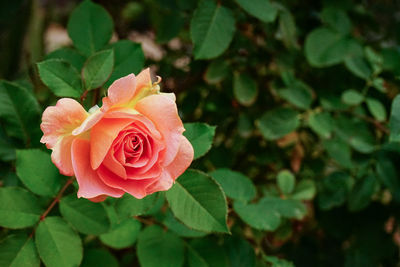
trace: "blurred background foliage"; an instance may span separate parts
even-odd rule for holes
[[[111,43],[124,39],[140,44],[131,48],[132,61],[124,64],[113,79],[131,72],[138,73],[143,66],[151,66],[153,72],[163,77],[162,91],[175,93],[180,114],[184,122],[203,122],[216,126],[213,146],[207,155],[196,160],[191,166],[210,174],[222,187],[228,199],[228,222],[232,235],[207,234],[190,229],[177,221],[165,203],[163,193],[152,197],[139,205],[140,209],[125,211],[133,199],[109,200],[105,206],[112,226],[116,219],[113,213],[124,213],[137,219],[124,223],[125,229],[117,234],[82,229],[68,213],[67,206],[74,206],[74,198],[65,198],[60,204],[60,213],[81,233],[84,249],[83,266],[98,266],[100,259],[105,266],[131,266],[140,263],[144,266],[164,265],[168,257],[155,264],[151,246],[163,247],[165,240],[174,245],[165,247],[166,254],[177,255],[171,266],[181,266],[180,255],[185,250],[184,264],[191,266],[399,266],[400,229],[399,224],[400,185],[399,174],[400,150],[400,99],[393,101],[399,92],[400,58],[400,3],[394,0],[368,1],[327,0],[319,1],[295,1],[241,0],[232,1],[196,0],[132,1],[122,0],[96,1],[108,11],[115,23]],[[47,105],[54,104],[58,97],[40,81],[36,63],[45,59],[64,58],[80,71],[88,55],[83,47],[64,49],[73,45],[67,31],[69,16],[80,1],[17,0],[0,2],[0,78],[15,82],[2,84],[0,104],[8,105],[5,92],[17,97],[27,92],[36,99],[20,114],[29,126],[23,133],[10,125],[10,114],[0,108],[1,125],[0,134],[0,173],[3,186],[21,186],[21,182],[38,196],[47,194],[30,189],[23,177],[31,175],[18,172],[18,162],[24,164],[24,155],[15,149],[40,147],[39,115]],[[205,131],[209,134],[198,137],[197,142],[207,144],[213,137],[213,128],[202,130],[195,127],[210,127],[187,124],[188,134]],[[87,109],[96,103],[98,91],[90,91],[84,103]],[[116,62],[123,59],[126,44],[119,43],[114,50]],[[7,237],[0,246],[4,247],[23,243],[20,239]],[[4,238],[11,233],[6,223],[2,223]],[[39,201],[48,204],[49,198],[41,197]],[[55,219],[47,223],[63,224]],[[109,80],[100,93],[104,95]],[[156,240],[153,245],[142,240]]]

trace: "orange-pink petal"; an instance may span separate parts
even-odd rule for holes
[[[91,143],[90,156],[90,164],[93,169],[97,169],[100,165],[104,159],[108,152],[114,140],[118,135],[121,130],[133,122],[131,119],[116,119],[118,118],[111,119],[103,118],[92,128],[91,133],[91,138],[90,145]]]
[[[105,113],[98,109],[97,111],[91,114],[83,121],[81,125],[73,130],[72,133],[75,136],[80,134],[91,129],[96,123],[102,119],[105,114]]]
[[[41,142],[46,144],[47,148],[51,149],[55,146],[58,141],[58,139],[63,137],[64,135],[69,134],[76,128],[85,120],[88,115],[82,106],[76,101],[72,99],[68,98],[63,98],[57,101],[56,106],[47,107],[42,116],[42,122],[40,126],[41,129],[44,134],[42,138],[41,137]]]
[[[108,110],[111,106],[123,104],[129,102],[135,94],[137,86],[136,79],[134,74],[131,74],[114,81],[111,85],[108,90],[108,96],[105,98],[103,98],[103,105],[102,110],[104,111]]]
[[[156,180],[153,184],[149,185],[146,189],[146,194],[151,194],[160,191],[165,191],[170,189],[173,185],[174,181],[169,172],[165,171],[156,179]]]
[[[53,150],[51,156],[52,161],[58,168],[61,174],[67,176],[73,176],[74,172],[71,159],[71,146],[73,141],[75,137],[70,135],[59,139],[58,141],[53,148]]]
[[[192,146],[190,142],[183,136],[182,135],[179,150],[175,158],[171,163],[171,164],[166,167],[166,169],[171,175],[174,180],[180,176],[190,165],[193,160],[194,155],[194,151]]]
[[[122,190],[108,186],[101,180],[95,171],[91,169],[89,157],[90,155],[90,144],[89,140],[75,138],[72,144],[72,163],[74,171],[78,184],[79,184],[78,197],[82,197],[91,199],[103,195],[108,195],[114,197],[120,197],[125,193]]]
[[[152,121],[162,135],[166,144],[166,147],[163,162],[163,166],[168,166],[173,160],[176,156],[180,145],[181,139],[182,134],[184,130],[182,122],[178,114],[177,108],[175,102],[167,96],[159,95],[151,95],[142,99],[138,102],[136,106],[136,110]]]
[[[157,178],[146,179],[138,180],[133,180],[127,179],[125,180],[120,177],[116,175],[108,169],[101,165],[98,170],[97,169],[98,174],[104,183],[108,185],[122,190],[130,194],[136,198],[141,199],[147,195],[146,188],[151,184],[155,182]]]
[[[143,70],[136,76],[136,92],[140,92],[140,91],[143,87],[150,86],[151,86],[152,82],[150,72],[150,68],[147,68]]]
[[[107,197],[106,195],[99,195],[99,196],[92,198],[87,199],[89,200],[96,203],[104,201]]]

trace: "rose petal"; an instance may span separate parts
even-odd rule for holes
[[[103,98],[103,105],[101,110],[105,112],[106,111],[113,106],[123,104],[129,102],[135,94],[136,90],[136,78],[134,74],[131,74],[114,81],[110,86],[107,94],[108,96]]]
[[[166,169],[171,175],[174,180],[180,176],[190,165],[193,160],[194,155],[194,151],[192,146],[190,142],[183,136],[182,135],[179,150],[175,158],[171,163],[171,164],[166,167]]]
[[[53,148],[53,150],[51,156],[52,161],[58,168],[61,174],[67,176],[73,176],[74,172],[71,159],[71,146],[73,141],[75,137],[73,136],[66,136],[64,137],[59,139],[58,141]]]
[[[160,94],[169,98],[175,102],[176,101],[176,97],[174,93],[165,93],[161,92]]]
[[[92,128],[91,133],[91,137],[90,144],[91,142],[90,157],[90,162],[93,169],[97,169],[100,165],[104,159],[108,152],[114,140],[118,135],[121,130],[133,122],[129,119],[111,119],[103,118]]]
[[[159,176],[163,169],[162,168],[159,164],[154,164],[150,169],[146,170],[145,170],[142,168],[136,168],[126,167],[127,178],[133,180],[139,180],[153,178]]]
[[[63,98],[58,100],[56,106],[52,106],[47,108],[43,113],[42,118],[42,122],[40,126],[41,129],[44,134],[40,141],[46,144],[47,148],[51,149],[55,146],[59,138],[61,138],[67,134],[69,134],[83,122],[87,118],[88,114],[80,104],[76,101],[72,99],[67,98]]]
[[[147,133],[151,133],[152,136],[157,139],[162,139],[162,137],[160,133],[155,126],[152,121],[147,118],[135,110],[129,109],[121,109],[116,111],[108,112],[105,116],[105,118],[118,118],[120,119],[125,118],[140,122],[146,127],[141,127],[141,129],[145,131]]]
[[[154,182],[157,178],[138,180],[128,180],[130,179],[125,180],[119,177],[103,166],[100,166],[97,172],[99,176],[105,184],[125,191],[126,192],[139,199],[141,199],[146,196],[146,187]]]
[[[90,129],[99,121],[100,121],[105,114],[105,113],[98,109],[97,111],[92,114],[91,114],[84,120],[80,126],[76,128],[72,131],[72,135],[74,135],[76,136]]]
[[[90,154],[90,144],[89,140],[75,138],[75,139],[72,143],[72,163],[74,171],[78,184],[79,184],[78,197],[90,198],[94,198],[101,195],[108,195],[114,197],[121,197],[124,193],[123,191],[116,188],[113,188],[105,184],[99,177],[96,172],[91,169],[89,160]]]
[[[124,166],[119,162],[118,162],[112,154],[110,149],[110,151],[106,156],[102,164],[117,175],[125,179],[127,178],[127,175]]]
[[[169,190],[172,186],[174,182],[174,181],[169,172],[165,171],[160,174],[160,175],[153,184],[149,185],[146,189],[146,193],[149,194],[160,191],[165,191]]]
[[[161,135],[150,120],[139,114],[132,114],[121,112],[110,112],[115,115],[117,114],[121,116],[119,118],[115,116],[107,117],[111,114],[106,115],[103,119],[94,126],[91,131],[91,165],[93,169],[97,169],[100,165],[104,158],[108,152],[112,144],[117,137],[120,131],[130,124],[136,121],[139,122],[137,126],[152,135],[153,139],[161,139]],[[144,125],[140,125],[141,122]]]
[[[153,95],[146,97],[139,101],[136,106],[136,110],[152,121],[157,128],[163,136],[165,141],[166,145],[165,153],[163,161],[164,166],[169,165],[176,156],[180,143],[182,134],[184,130],[182,122],[178,114],[177,109],[175,102],[168,97],[161,95]]]
[[[152,84],[152,82],[150,72],[150,68],[147,68],[143,70],[136,76],[136,93],[140,92],[140,90],[144,87],[153,85]]]
[[[96,203],[104,201],[107,197],[106,195],[99,195],[99,196],[92,198],[87,199],[89,200]]]

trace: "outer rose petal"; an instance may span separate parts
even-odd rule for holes
[[[57,166],[61,174],[67,176],[73,176],[74,172],[71,159],[71,146],[73,141],[75,137],[73,136],[66,136],[64,137],[59,139],[59,140],[55,145],[53,148],[53,151],[51,155],[52,162]]]
[[[58,141],[58,139],[63,137],[64,135],[69,134],[85,120],[88,114],[80,104],[76,101],[72,99],[67,98],[63,98],[58,100],[56,106],[47,107],[42,116],[42,122],[40,126],[41,129],[44,134],[40,141],[43,143],[46,143],[47,148],[51,149],[55,146]]]
[[[172,186],[174,182],[174,180],[171,176],[167,171],[165,171],[157,178],[156,182],[155,182],[146,188],[146,193],[149,194],[160,191],[164,191],[169,190]]]
[[[98,174],[104,183],[108,185],[113,187],[118,188],[130,194],[136,198],[140,199],[144,198],[147,194],[146,188],[151,184],[155,182],[159,177],[154,178],[138,180],[133,180],[127,179],[125,180],[119,177],[103,166],[100,166],[98,170],[97,169]]]
[[[107,197],[106,195],[99,195],[99,196],[92,198],[87,199],[89,200],[96,203],[104,201]]]
[[[121,78],[117,80],[112,83],[108,90],[108,97],[103,98],[103,105],[102,110],[104,111],[108,110],[111,106],[116,105],[127,103],[135,94],[137,85],[134,73],[129,75]]]
[[[150,73],[150,69],[148,68],[147,68],[143,70],[136,76],[136,92],[137,92],[141,91],[139,90],[146,86],[151,86],[152,82]]]
[[[74,171],[78,184],[79,184],[78,197],[91,198],[95,198],[101,195],[108,195],[114,197],[121,197],[124,193],[123,191],[109,186],[105,184],[99,177],[96,172],[91,169],[89,157],[90,155],[90,144],[89,140],[80,139],[76,138],[72,143],[72,163]]]
[[[178,114],[176,105],[174,101],[170,98],[166,96],[160,95],[151,95],[144,98],[138,102],[136,106],[136,110],[152,121],[157,128],[163,136],[164,140],[166,144],[165,155],[163,165],[166,166],[170,164],[176,156],[178,151],[181,139],[182,134],[184,130],[182,122]]]
[[[72,99],[66,98],[61,98],[55,106],[48,107],[44,112],[42,118],[41,129],[44,134],[41,140],[42,143],[46,143],[47,148],[53,149],[51,156],[53,162],[59,169],[61,174],[71,176],[74,174],[71,161],[71,146],[73,139],[71,132],[83,122],[88,115],[87,113],[79,103]]]
[[[166,167],[166,169],[171,175],[174,180],[180,176],[190,165],[193,160],[194,155],[194,151],[192,146],[190,142],[183,136],[182,135],[179,150],[175,158],[171,163],[171,164]]]

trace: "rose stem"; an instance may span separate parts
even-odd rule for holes
[[[48,207],[40,217],[40,220],[38,221],[43,221],[49,213],[61,198],[66,189],[72,184],[73,180],[73,178],[69,178],[64,185],[60,190],[56,196]],[[32,237],[38,225],[38,223],[34,228],[32,232],[29,237],[30,238]]]

